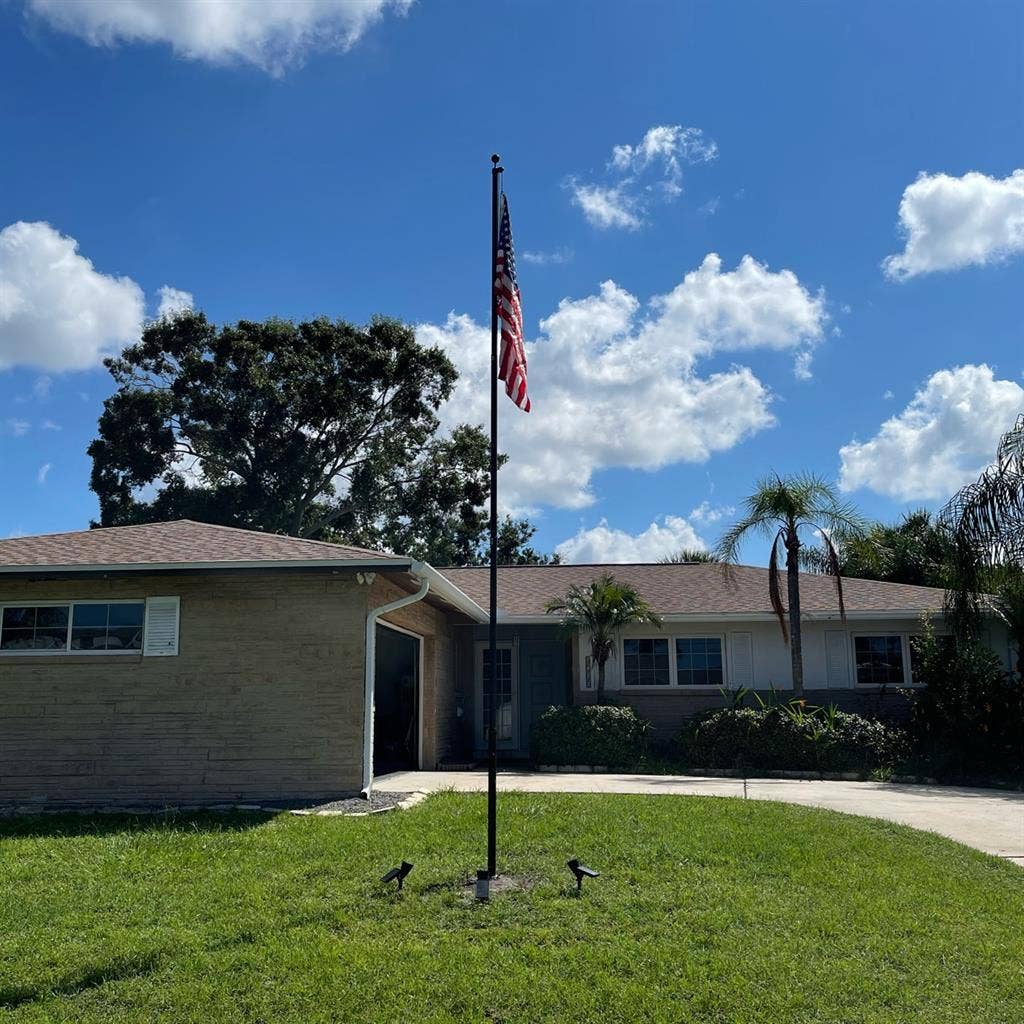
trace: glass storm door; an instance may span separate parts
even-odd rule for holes
[[[495,694],[497,745],[499,749],[514,749],[518,747],[518,688],[515,667],[515,653],[510,642],[500,642],[496,651],[497,668]],[[486,747],[486,729],[489,719],[491,704],[491,675],[490,652],[487,643],[478,644],[477,657],[477,743],[480,748]]]

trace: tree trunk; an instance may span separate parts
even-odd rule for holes
[[[801,618],[799,587],[799,552],[800,544],[795,528],[790,530],[786,545],[787,555],[787,578],[788,608],[793,687],[794,699],[802,699],[804,693],[803,678]]]
[[[597,703],[604,704],[605,676],[605,670],[606,662],[603,660],[597,660],[598,677],[597,694]]]

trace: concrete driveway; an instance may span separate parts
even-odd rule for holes
[[[981,850],[1013,861],[1024,867],[1024,793],[989,789],[862,782],[706,778],[689,776],[659,776],[624,773],[594,774],[509,772],[499,774],[499,791],[656,794],[714,796],[770,800],[806,805],[890,820],[923,830],[932,831]],[[383,791],[486,791],[487,773],[478,771],[460,772],[400,772],[382,776],[375,781],[376,788]]]

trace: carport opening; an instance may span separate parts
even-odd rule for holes
[[[416,769],[418,765],[420,639],[378,623],[376,631],[374,734],[374,773],[380,774],[394,771]]]

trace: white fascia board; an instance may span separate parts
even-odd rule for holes
[[[487,622],[489,617],[487,612],[460,589],[453,584],[441,573],[426,563],[419,563],[416,571],[429,580],[431,593],[446,600],[468,616],[480,623]]]
[[[738,613],[708,613],[658,613],[663,622],[670,623],[701,622],[750,622],[755,621],[776,622],[777,618],[774,613],[764,612]],[[905,619],[919,620],[924,613],[941,618],[942,609],[931,608],[913,610],[891,610],[847,611],[846,620]],[[559,626],[558,615],[503,615],[499,613],[498,624],[523,625],[549,624]],[[841,621],[839,611],[831,612],[804,612],[801,616],[802,621]]]
[[[48,564],[34,565],[0,565],[0,574],[15,575],[121,572],[192,571],[244,569],[308,568],[359,569],[409,569],[413,563],[411,559],[386,557],[380,558],[350,559],[313,559],[263,560],[151,563],[77,564],[67,565]]]

